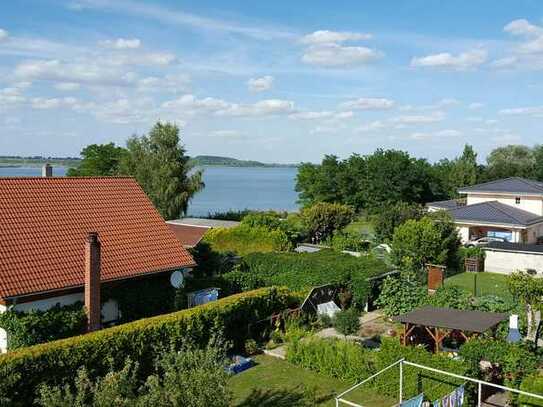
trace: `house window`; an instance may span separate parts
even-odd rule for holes
[[[516,197],[515,199],[515,203],[518,204],[520,204],[521,198],[520,197]]]

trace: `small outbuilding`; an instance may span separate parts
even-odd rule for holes
[[[493,335],[497,326],[503,321],[508,319],[508,315],[503,313],[496,313],[435,307],[431,306],[426,306],[407,313],[394,317],[393,320],[404,324],[404,331],[401,337],[404,345],[423,343],[425,338],[430,337],[433,343],[435,352],[441,351],[444,339],[451,337],[455,337],[467,341],[482,334],[491,331]]]

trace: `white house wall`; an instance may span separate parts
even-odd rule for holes
[[[519,271],[525,271],[529,269],[537,270],[538,275],[543,276],[543,253],[526,253],[486,250],[485,251],[485,263],[484,267],[485,271],[506,274],[510,274]]]
[[[520,204],[516,204],[516,197],[509,195],[487,194],[479,194],[471,193],[467,195],[467,205],[471,205],[491,201],[497,201],[504,204],[542,216],[543,216],[543,198],[539,197],[532,197],[520,196]]]

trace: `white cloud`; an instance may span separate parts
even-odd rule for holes
[[[79,83],[69,82],[61,82],[54,85],[57,90],[66,91],[74,91],[80,89],[80,85]]]
[[[338,32],[326,30],[320,30],[306,35],[301,39],[301,43],[313,45],[317,44],[334,43],[339,43],[347,41],[354,41],[371,39],[372,35],[367,33],[345,32]]]
[[[100,45],[104,47],[109,48],[121,50],[126,49],[138,49],[141,45],[141,41],[136,38],[131,39],[117,38],[119,39],[100,41]]]
[[[460,70],[467,70],[476,68],[486,62],[488,54],[486,50],[478,49],[457,54],[456,56],[450,53],[442,53],[430,55],[422,57],[414,57],[411,61],[411,67],[429,67],[445,69]]]
[[[423,132],[415,132],[410,134],[409,137],[414,140],[424,140],[440,138],[445,138],[458,137],[462,135],[461,131],[450,129],[441,130],[440,131],[427,133]]]
[[[293,113],[289,115],[289,118],[293,119],[308,120],[312,120],[328,118],[332,117],[335,113],[331,111],[302,111],[304,112],[299,112]]]
[[[274,81],[274,77],[272,76],[267,75],[259,78],[253,78],[249,79],[247,83],[248,89],[252,92],[259,92],[266,91],[271,89]]]
[[[543,106],[528,106],[530,107],[509,108],[500,110],[499,114],[510,115],[527,115],[537,117],[543,117]]]
[[[543,27],[537,26],[531,23],[525,19],[518,19],[512,21],[505,26],[503,31],[510,33],[514,35],[531,36],[538,36],[543,35]]]
[[[213,137],[214,137],[230,139],[235,139],[244,138],[245,136],[238,131],[236,130],[216,130],[208,134]]]
[[[454,98],[443,98],[435,103],[427,105],[404,105],[399,107],[399,110],[404,111],[424,111],[435,110],[448,107],[456,106],[462,103]]]
[[[514,56],[508,56],[510,57],[506,57],[495,60],[491,63],[492,66],[498,68],[509,68],[515,66],[518,62],[518,58]]]
[[[163,24],[177,25],[186,26],[201,30],[210,31],[223,32],[247,36],[259,39],[290,38],[295,35],[278,27],[266,27],[261,24],[251,26],[236,22],[225,21],[202,16],[182,11],[177,8],[171,8],[150,4],[150,2],[138,2],[130,0],[118,0],[114,1],[100,0],[74,0],[68,5],[72,10],[97,9],[115,12],[128,15],[137,16],[157,21]]]
[[[354,100],[348,101],[340,104],[340,109],[359,110],[387,110],[393,108],[396,103],[392,100],[384,98],[360,98]]]
[[[367,124],[360,126],[355,129],[355,132],[370,132],[383,129],[387,127],[386,123],[385,123],[381,121],[374,121]]]
[[[186,114],[210,113],[221,116],[237,116],[239,117],[264,116],[293,113],[294,109],[294,102],[285,100],[273,99],[262,100],[252,104],[246,104],[232,103],[219,99],[210,97],[199,99],[193,95],[189,94],[181,96],[177,99],[165,102],[162,106],[164,108]]]
[[[426,115],[403,115],[390,119],[391,122],[401,126],[408,125],[426,124],[439,122],[444,120],[445,116],[443,112],[436,112]]]
[[[363,46],[344,46],[343,43],[347,41],[357,41],[370,39],[372,35],[368,34],[351,32],[339,32],[324,30],[320,30],[307,35],[301,38],[300,42],[309,46],[304,51],[302,61],[308,64],[330,67],[353,66],[366,64],[380,58],[383,54],[376,50]]]
[[[22,93],[22,88],[17,86],[14,86],[0,89],[0,108],[6,108],[15,106],[25,102],[26,99]]]
[[[37,109],[53,109],[63,107],[72,107],[76,105],[77,101],[76,99],[71,97],[59,98],[45,98],[37,97],[30,100],[32,108]]]
[[[468,108],[472,110],[476,110],[480,109],[484,107],[484,104],[479,102],[475,102],[468,105]]]
[[[327,43],[308,47],[303,54],[302,61],[308,64],[330,67],[351,66],[366,64],[382,57],[382,53],[370,48],[359,46],[344,46],[334,43]]]
[[[130,75],[112,67],[108,67],[101,63],[95,63],[71,62],[67,63],[57,60],[37,60],[24,62],[18,65],[15,70],[15,75],[20,78],[25,79],[34,79],[76,83],[120,85],[125,85],[131,81],[131,75]]]
[[[8,38],[9,34],[8,31],[5,30],[0,28],[0,41],[2,41]]]
[[[285,100],[275,99],[269,99],[257,102],[253,104],[232,104],[225,109],[217,111],[217,115],[234,116],[265,116],[289,113],[294,110],[294,102]]]
[[[191,81],[190,77],[185,74],[168,74],[163,77],[151,76],[145,77],[137,80],[137,90],[140,92],[159,92],[164,91],[176,93],[187,90]]]
[[[511,22],[504,27],[504,31],[509,33],[518,37],[522,37],[521,41],[514,46],[513,51],[515,55],[505,57],[493,62],[493,67],[502,68],[525,67],[529,69],[543,69],[543,26],[535,25],[524,19],[519,19]]]
[[[229,106],[228,102],[221,99],[213,98],[209,97],[200,99],[191,94],[187,94],[173,100],[163,103],[162,107],[168,109],[180,111],[188,114],[207,113],[211,113],[228,108]]]

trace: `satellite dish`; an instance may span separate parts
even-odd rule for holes
[[[178,270],[172,273],[170,277],[170,281],[171,285],[175,288],[179,288],[183,286],[184,280],[184,276],[182,271]]]

